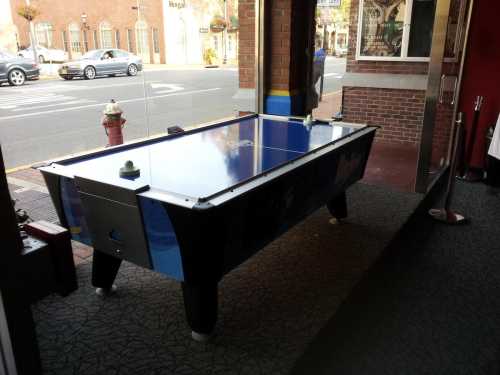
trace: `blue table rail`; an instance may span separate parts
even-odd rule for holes
[[[110,291],[123,259],[176,279],[182,283],[187,318],[195,339],[205,339],[213,330],[217,317],[217,284],[223,276],[320,207],[326,204],[333,216],[340,219],[347,215],[345,190],[363,176],[376,128],[356,124],[316,122],[306,127],[300,119],[263,115],[252,115],[193,130],[110,148],[73,158],[58,160],[39,168],[43,175],[62,224],[70,229],[73,239],[94,246],[92,284],[102,291]],[[129,159],[140,169],[140,176],[120,178],[119,170]]]

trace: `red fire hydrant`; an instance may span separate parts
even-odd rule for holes
[[[106,147],[118,145],[123,144],[123,135],[122,130],[126,120],[122,115],[123,111],[113,99],[111,99],[110,103],[107,104],[103,113],[102,124],[104,127],[106,134],[108,138],[108,143]]]

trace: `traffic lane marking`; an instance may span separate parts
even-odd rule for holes
[[[328,74],[324,74],[324,77],[331,77],[335,78],[340,79],[344,76],[343,75],[342,73],[326,73]]]
[[[23,114],[7,116],[0,117],[0,121],[10,120],[14,119],[37,116],[47,114],[62,112],[74,111],[88,108],[97,107],[104,107],[108,102],[103,103],[99,103],[80,106],[67,108],[36,112],[32,112]],[[211,88],[209,89],[196,90],[190,91],[178,92],[161,95],[152,96],[130,99],[123,100],[119,101],[119,104],[126,103],[141,101],[148,99],[153,100],[166,97],[174,96],[178,96],[202,93],[216,91],[222,88]]]
[[[60,82],[60,84],[56,84],[44,85],[27,87],[13,88],[18,93],[31,93],[41,91],[45,93],[53,92],[74,91],[93,90],[98,89],[102,89],[127,86],[144,85],[143,80],[138,82],[118,83],[117,84],[103,85],[79,86],[73,85],[69,86],[65,86],[64,82]],[[158,82],[157,80],[153,81],[146,81],[147,85]],[[5,96],[9,96],[13,93],[5,93]],[[2,95],[0,91],[0,98]]]
[[[21,111],[39,109],[52,107],[65,105],[76,104],[90,103],[95,102],[95,100],[83,99],[77,99],[79,100],[74,100],[66,102],[57,103],[39,106],[32,106],[27,109],[25,108],[20,108],[12,109],[12,112],[17,112]]]

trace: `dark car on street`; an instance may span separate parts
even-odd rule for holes
[[[0,84],[7,82],[11,85],[15,86],[19,86],[24,84],[26,80],[35,80],[39,79],[39,66],[35,63],[33,59],[29,59],[7,53],[0,51]]]
[[[79,59],[62,64],[58,71],[59,75],[64,79],[69,80],[75,77],[82,77],[86,79],[93,79],[97,76],[113,76],[119,74],[126,74],[130,76],[135,76],[138,72],[142,70],[142,60],[137,56],[124,50],[114,49],[100,49],[90,51],[85,54]]]

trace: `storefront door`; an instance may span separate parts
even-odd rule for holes
[[[446,170],[450,163],[450,153],[453,133],[457,111],[458,101],[465,50],[470,11],[473,5],[473,0],[437,0],[435,5],[430,56],[421,141],[418,159],[416,185],[415,190],[422,193],[427,192]],[[430,21],[425,18],[429,11],[424,7],[432,5],[432,1],[420,1],[414,3],[413,14],[422,16],[422,22],[416,23],[421,26]],[[417,42],[414,47],[418,48]]]

